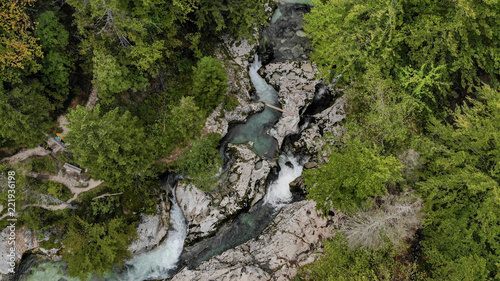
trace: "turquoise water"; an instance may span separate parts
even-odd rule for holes
[[[267,130],[275,124],[281,115],[281,112],[266,106],[264,110],[249,117],[246,123],[238,125],[231,129],[228,135],[229,142],[237,144],[252,141],[253,143],[253,151],[262,157],[272,159],[276,155],[277,143],[276,139],[267,134]],[[255,88],[259,101],[270,104],[274,106],[281,107],[277,95],[277,91],[264,80],[257,72],[261,66],[261,63],[256,55],[254,62],[249,69],[249,74],[251,81]]]
[[[272,17],[271,22],[271,23],[275,23],[281,16],[282,14],[279,8],[277,9],[276,9]]]
[[[73,278],[65,276],[61,267],[62,265],[59,263],[52,263],[48,262],[44,263],[37,267],[30,276],[28,276],[26,280],[29,281],[53,280],[58,280],[77,281],[81,280],[78,278]]]

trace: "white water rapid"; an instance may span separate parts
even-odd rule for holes
[[[250,65],[249,70],[249,75],[252,83],[255,89],[260,101],[271,104],[276,105],[278,101],[277,97],[277,93],[275,89],[266,82],[264,78],[263,78],[258,74],[258,70],[262,67],[262,63],[256,53],[254,57],[254,62]]]
[[[171,230],[168,231],[168,237],[163,243],[153,250],[138,256],[127,262],[126,264],[130,266],[129,270],[122,275],[124,276],[117,280],[132,281],[162,279],[170,277],[170,271],[176,268],[177,263],[182,252],[185,238],[187,234],[187,226],[182,211],[178,205],[174,194],[172,201],[172,207],[170,213],[170,224]]]
[[[299,163],[298,157],[291,155],[290,156],[281,154],[279,160],[279,165],[281,169],[278,176],[277,180],[269,185],[267,192],[264,198],[264,203],[272,205],[276,208],[280,208],[292,201],[292,194],[290,190],[289,184],[298,177],[302,174],[303,165]]]

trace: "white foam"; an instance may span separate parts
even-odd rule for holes
[[[182,211],[174,198],[170,214],[170,221],[172,229],[168,233],[168,237],[163,243],[153,250],[136,257],[126,263],[132,267],[124,275],[120,280],[136,281],[141,280],[162,279],[170,277],[168,272],[176,267],[177,263],[182,252],[184,243],[187,233],[187,228]]]
[[[270,204],[277,208],[281,208],[292,200],[292,194],[289,187],[290,183],[302,174],[303,166],[299,163],[299,159],[294,156],[280,155],[279,164],[281,169],[278,176],[277,180],[269,185],[267,192],[264,198],[264,204]],[[290,163],[293,167],[289,167]],[[289,164],[287,165],[287,161]]]

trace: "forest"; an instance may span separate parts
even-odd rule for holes
[[[132,256],[126,247],[135,239],[139,214],[155,214],[161,187],[161,176],[168,172],[180,172],[207,194],[214,189],[214,176],[224,162],[217,148],[223,135],[202,133],[207,116],[218,106],[229,111],[239,103],[228,88],[228,79],[223,62],[214,54],[218,44],[225,40],[256,40],[257,31],[269,22],[269,10],[275,3],[269,0],[87,0],[3,0],[0,8],[0,160],[25,149],[44,145],[48,137],[62,132],[57,117],[67,116],[69,132],[63,137],[69,148],[53,157],[43,156],[16,163],[0,162],[0,181],[6,179],[7,171],[15,170],[17,177],[16,204],[27,207],[19,211],[18,224],[39,232],[51,233],[46,246],[62,247],[63,261],[68,263],[68,275],[84,279],[95,273],[99,277]],[[320,153],[327,155],[328,161],[317,168],[303,171],[308,198],[315,201],[318,209],[326,215],[333,210],[347,214],[349,219],[333,240],[324,242],[324,254],[318,261],[300,268],[295,280],[500,280],[500,33],[498,0],[364,0],[313,0],[312,10],[304,16],[304,29],[313,46],[309,58],[319,69],[318,79],[329,82],[346,99],[347,118],[342,122],[342,134],[323,136],[325,144]],[[67,162],[85,168],[85,175],[102,182],[98,188],[78,195],[76,208],[49,210],[34,206],[34,197],[44,193],[63,202],[71,198],[71,191],[62,184],[30,177],[30,173],[56,173],[61,163]],[[99,103],[92,108],[84,106],[92,91],[97,93]],[[0,205],[6,206],[7,190],[1,186]],[[174,161],[161,161],[179,153]],[[118,194],[97,198],[101,194]]]
[[[220,103],[228,110],[238,105],[238,101],[227,92],[227,77],[221,62],[213,56],[215,46],[223,40],[254,39],[255,29],[267,22],[266,0],[225,1],[195,0],[58,1],[8,0],[0,4],[0,148],[0,158],[7,157],[24,148],[43,146],[48,137],[62,132],[56,119],[60,114],[67,114],[69,132],[63,140],[71,146],[55,157],[44,156],[13,164],[3,163],[0,171],[17,170],[17,206],[33,204],[33,197],[41,193],[66,202],[72,195],[65,186],[54,181],[40,180],[27,176],[28,172],[57,173],[59,164],[67,162],[86,168],[88,176],[103,182],[99,187],[78,197],[78,208],[53,211],[33,206],[19,211],[18,226],[24,225],[33,230],[51,233],[50,243],[62,243],[64,247],[63,260],[69,263],[68,274],[84,278],[91,273],[101,275],[130,256],[126,248],[135,236],[135,229],[140,213],[155,213],[161,181],[158,177],[168,171],[182,172],[209,192],[211,173],[221,165],[222,160],[216,148],[222,136],[211,134],[201,136],[205,119]],[[193,146],[174,163],[167,164],[159,160],[186,146]],[[91,91],[98,92],[98,104],[92,109],[84,106]],[[6,206],[7,190],[2,188],[1,205]],[[121,194],[93,200],[98,194]]]
[[[304,280],[500,280],[500,199],[499,195],[500,163],[499,131],[500,105],[499,79],[500,69],[499,20],[500,3],[495,1],[316,1],[312,13],[305,15],[305,28],[315,47],[310,57],[318,66],[324,79],[338,78],[337,87],[341,88],[346,98],[348,115],[342,136],[329,136],[330,144],[324,148],[330,154],[328,163],[315,170],[307,170],[304,175],[309,192],[308,197],[318,202],[318,207],[326,213],[332,207],[355,215],[348,228],[339,232],[338,238],[326,244],[326,257],[302,270]]]

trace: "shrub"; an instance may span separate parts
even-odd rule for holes
[[[216,148],[221,138],[221,136],[217,134],[208,134],[193,144],[190,150],[183,154],[181,158],[176,162],[178,171],[182,173],[186,176],[188,181],[206,192],[211,191],[216,188],[216,183],[219,178],[217,175],[222,164],[222,159],[219,152]]]

